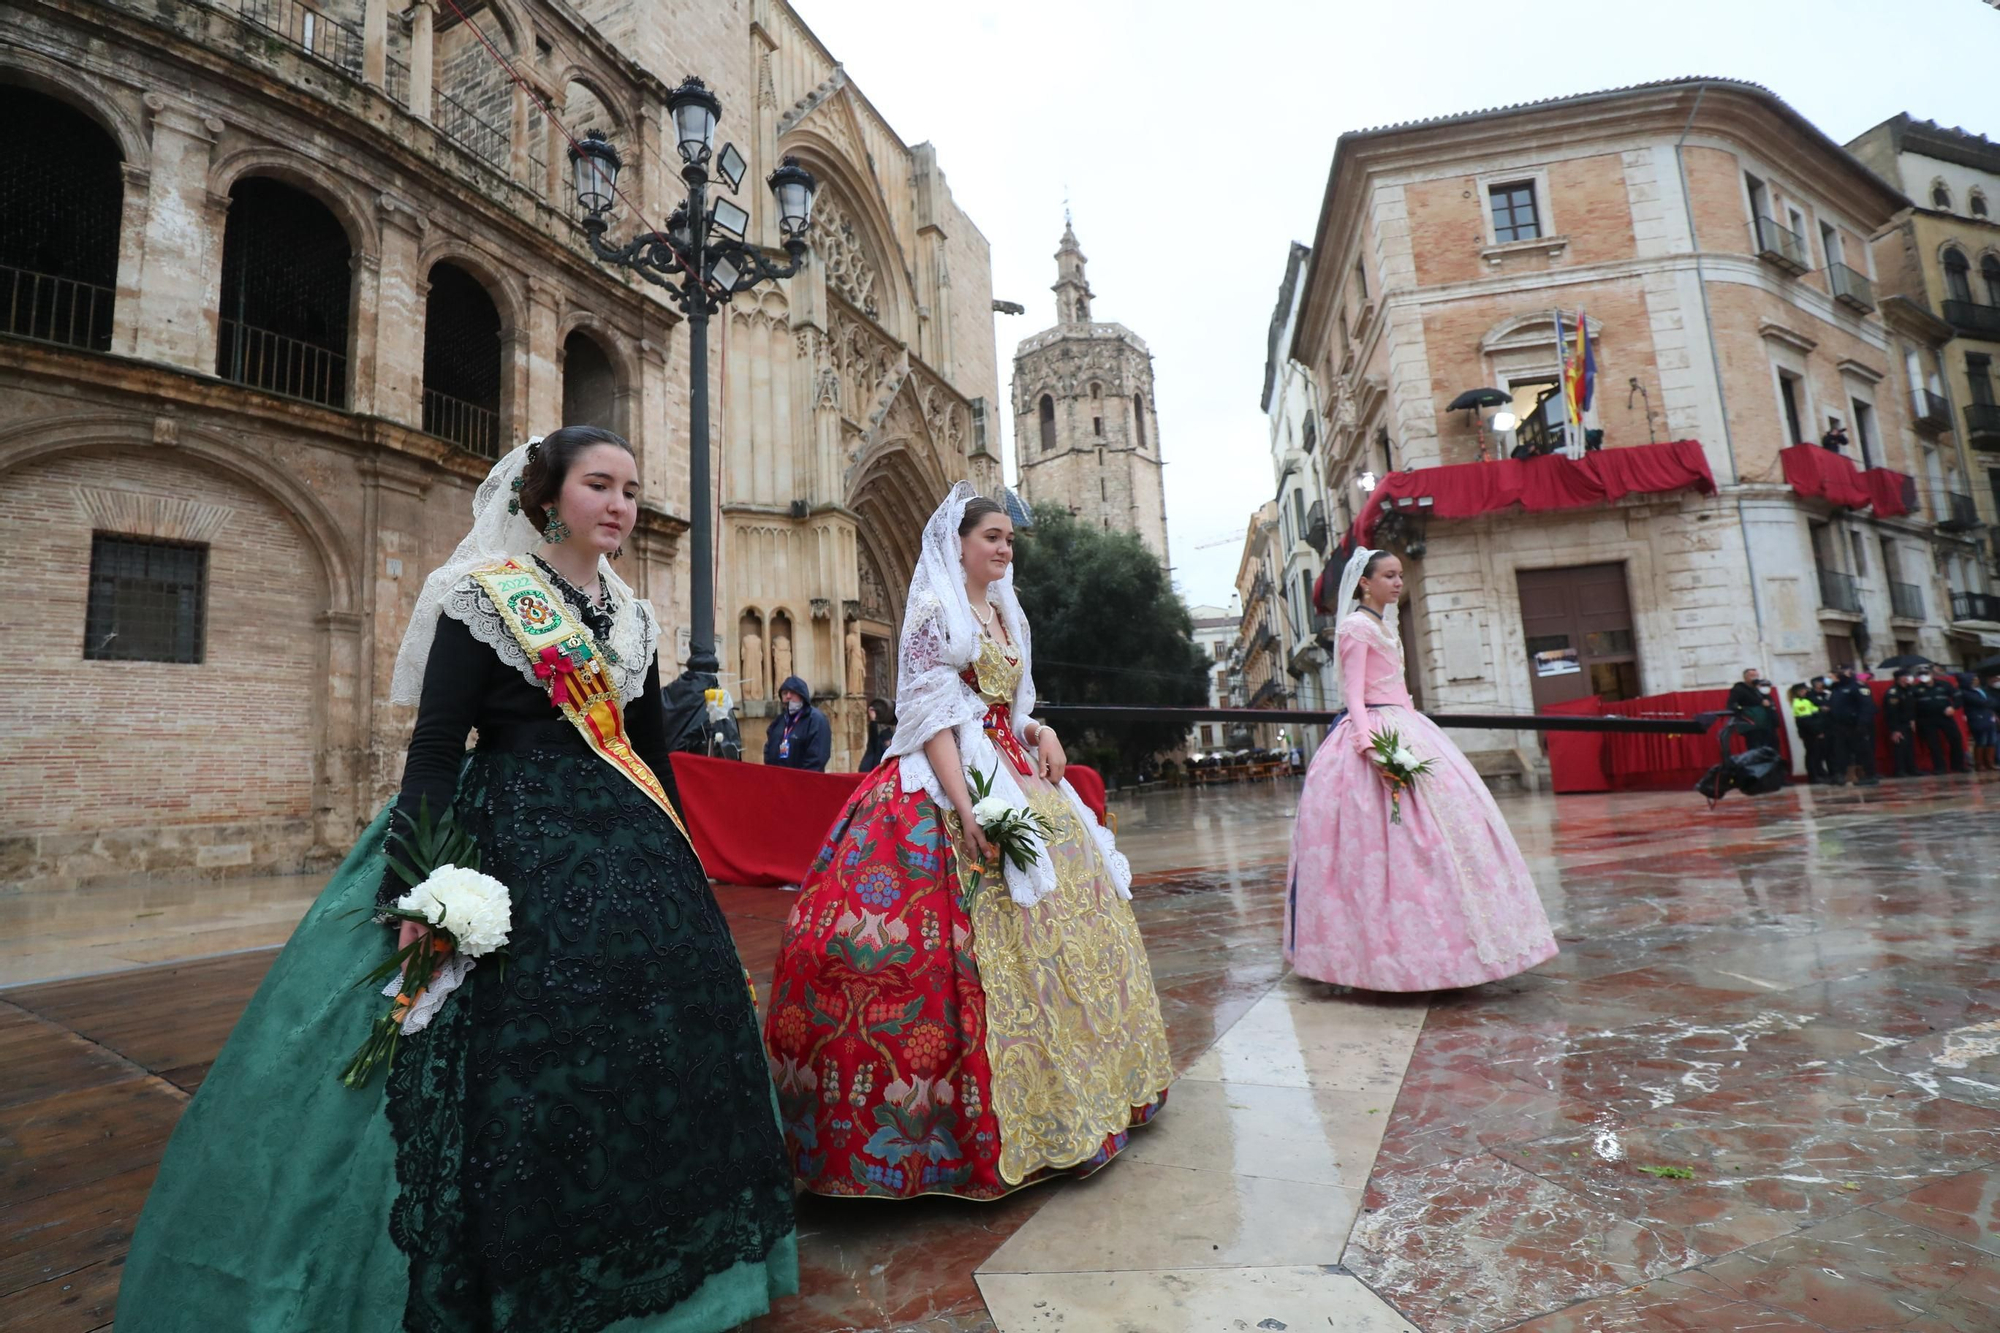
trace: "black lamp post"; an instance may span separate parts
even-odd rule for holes
[[[780,266],[746,238],[750,214],[723,194],[708,200],[711,165],[731,193],[740,188],[748,163],[732,143],[712,149],[721,104],[699,78],[690,77],[668,97],[668,110],[689,194],[669,218],[667,231],[642,233],[621,247],[604,240],[621,160],[615,149],[594,129],[569,151],[575,189],[584,213],[581,225],[594,254],[603,262],[629,268],[670,293],[689,325],[691,554],[689,673],[714,673],[720,669],[714,639],[713,540],[711,518],[707,330],[709,318],[738,292],[798,273],[805,257],[816,181],[791,157],[767,179],[778,209],[780,230],[789,262]]]

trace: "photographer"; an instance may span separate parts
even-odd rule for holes
[[[1727,702],[1728,707],[1738,720],[1749,748],[1768,747],[1778,749],[1777,731],[1780,726],[1773,688],[1769,682],[1762,680],[1759,669],[1752,668],[1744,671],[1742,680],[1731,687]]]

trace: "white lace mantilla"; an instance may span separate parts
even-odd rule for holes
[[[439,611],[466,626],[473,637],[492,648],[502,661],[521,673],[529,684],[542,691],[548,686],[535,675],[532,663],[483,587],[469,574],[451,588],[441,600]],[[636,596],[615,609],[610,645],[618,660],[605,662],[623,705],[629,705],[641,696],[656,649],[659,632],[650,604]],[[568,611],[583,633],[589,634],[572,608]],[[555,599],[567,608],[567,602],[559,597]]]

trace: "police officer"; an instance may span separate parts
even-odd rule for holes
[[[1957,690],[1926,665],[1917,674],[1914,695],[1917,733],[1930,754],[1932,773],[1966,772],[1966,764],[1956,719],[1959,702]]]
[[[1809,782],[1814,785],[1824,784],[1830,780],[1830,767],[1825,734],[1828,718],[1821,705],[1813,700],[1811,684],[1801,683],[1792,686],[1788,692],[1788,699],[1805,752],[1805,760]]]
[[[1829,705],[1835,744],[1833,785],[1845,785],[1848,768],[1859,771],[1856,786],[1879,786],[1874,757],[1876,704],[1868,685],[1858,678],[1852,665],[1843,664],[1837,668]]]
[[[1984,681],[1968,673],[1960,678],[1963,684],[1962,694],[1968,727],[1971,732],[1975,749],[1975,771],[2000,771],[2000,674],[1989,675]]]
[[[1892,777],[1900,778],[1917,776],[1916,748],[1917,722],[1914,673],[1908,668],[1897,669],[1892,685],[1883,697],[1882,710],[1892,745],[1893,767]]]

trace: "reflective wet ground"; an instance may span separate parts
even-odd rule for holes
[[[1114,800],[1180,1076],[1168,1111],[1105,1172],[985,1204],[803,1200],[804,1291],[751,1333],[1303,1329],[1635,1333],[1747,1330],[2000,1330],[2000,784],[1928,779],[1860,791],[1795,791],[1717,809],[1678,793],[1505,800],[1565,950],[1531,975],[1465,992],[1405,998],[1359,996],[1287,977],[1277,947],[1290,784]],[[166,884],[0,899],[0,1005],[0,1328],[68,1331],[106,1326],[126,1239],[168,1131],[272,956],[316,884],[267,881],[233,886]],[[782,891],[721,889],[747,963],[767,978],[788,898]]]

